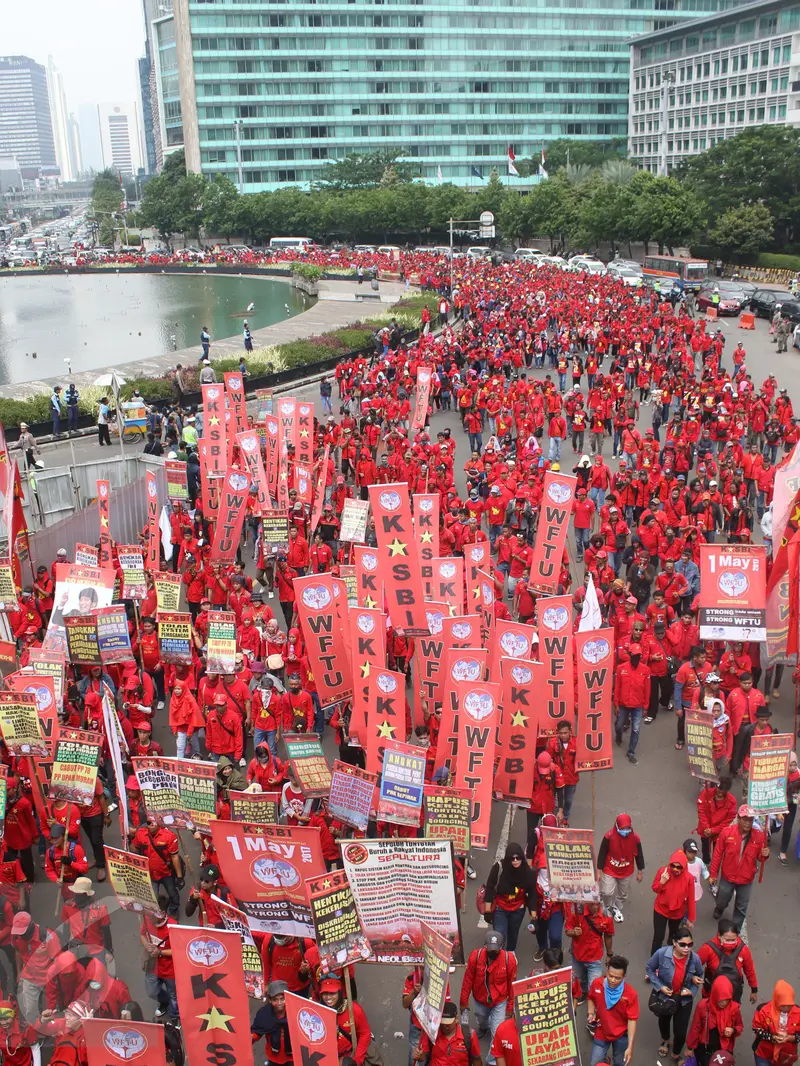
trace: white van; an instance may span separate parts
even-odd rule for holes
[[[491,253],[491,249],[486,246],[469,246],[465,255],[470,258],[483,258],[488,257]]]
[[[315,246],[314,242],[311,238],[305,237],[274,237],[270,239],[269,248],[276,251],[292,249],[293,250],[306,251],[313,250]]]
[[[379,254],[389,256],[395,259],[399,259],[401,253],[401,249],[399,246],[385,245],[378,247],[377,252]]]

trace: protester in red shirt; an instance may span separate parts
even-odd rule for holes
[[[613,1066],[629,1066],[633,1056],[639,1009],[638,993],[625,979],[629,961],[621,955],[612,955],[608,962],[606,978],[596,977],[589,986],[587,1009],[587,1026],[593,1035],[592,1062],[602,1062],[611,1049]]]

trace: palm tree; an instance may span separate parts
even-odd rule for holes
[[[599,173],[603,180],[609,184],[621,186],[628,185],[638,170],[633,164],[626,160],[620,159],[608,159],[599,167]]]
[[[593,169],[589,164],[579,164],[568,163],[566,166],[566,177],[571,186],[578,187],[584,184],[591,176]]]

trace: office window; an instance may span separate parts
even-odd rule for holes
[[[769,120],[776,120],[776,113],[777,109],[775,104],[769,107]]]
[[[758,85],[758,93],[765,93],[767,90],[767,79],[765,78],[759,80]]]
[[[778,77],[773,77],[770,81],[770,91],[774,93],[778,91],[778,87],[779,81]]]
[[[293,161],[295,158],[295,148],[278,148],[276,151],[276,157],[278,161]]]
[[[740,68],[743,72],[748,69],[748,58],[747,54],[742,54],[740,57]]]
[[[328,148],[324,147],[312,146],[311,151],[311,158],[316,160],[328,158]]]
[[[260,170],[245,170],[243,173],[243,179],[246,184],[258,184],[265,180],[269,180],[269,172],[265,172]]]
[[[424,47],[424,39],[420,37],[410,37],[407,42],[407,46],[408,50],[422,50]]]
[[[720,74],[720,60],[716,60],[714,63],[714,75],[716,76]]]
[[[721,72],[724,74],[728,72],[729,64],[729,59],[725,56],[722,60]]]
[[[751,122],[755,121],[756,114],[756,110],[753,108],[748,108],[748,121]]]
[[[778,116],[781,120],[786,117],[787,109],[787,104],[780,104],[778,107]]]
[[[773,49],[772,63],[776,65],[780,63],[781,55],[781,49],[779,45]]]
[[[763,121],[765,116],[765,109],[763,106],[757,108],[756,113],[756,121]]]
[[[732,56],[732,72],[738,72],[739,68],[739,61],[740,57],[737,55]]]
[[[780,77],[779,86],[781,90],[787,90],[789,83],[789,75],[784,75]]]
[[[772,14],[770,15],[765,15],[760,18],[760,34],[765,37],[777,33],[778,25],[778,19],[777,14]]]
[[[786,63],[790,62],[791,56],[791,44],[786,44],[788,45],[784,45],[782,55],[782,62]]]
[[[768,65],[769,61],[769,49],[762,49],[761,54],[761,66],[764,67]]]
[[[270,135],[272,139],[291,139],[293,136],[293,131],[292,127],[282,126],[273,128]]]
[[[294,169],[286,169],[284,170],[278,170],[278,182],[295,182],[297,179],[297,171]]]
[[[742,41],[750,40],[754,37],[756,28],[755,19],[751,19],[739,23],[739,39]]]
[[[737,110],[737,122],[743,122],[745,117],[745,110],[746,109],[742,108]]]

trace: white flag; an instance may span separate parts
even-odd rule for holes
[[[443,183],[443,175],[441,165],[439,165],[437,169],[437,173],[439,184]]]
[[[519,176],[519,172],[510,158],[509,157],[508,164],[508,171],[509,175]]]
[[[602,618],[599,603],[591,572],[589,573],[587,581],[581,616],[578,627],[578,632],[603,628]]]

